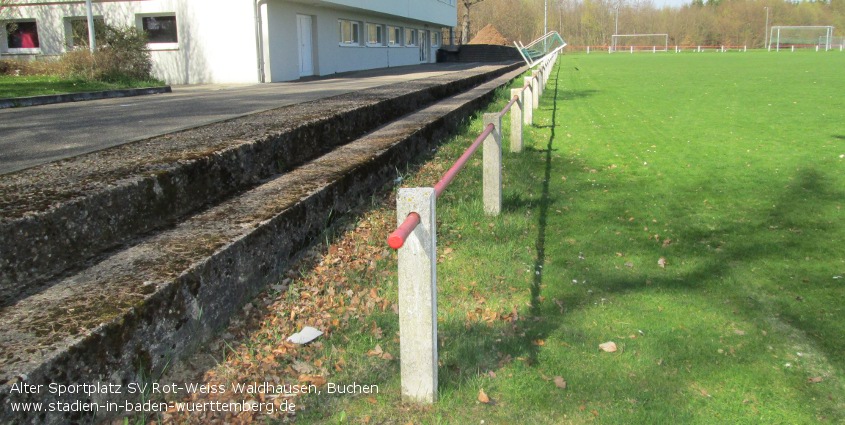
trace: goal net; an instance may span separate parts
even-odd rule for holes
[[[830,49],[837,49],[841,50],[845,49],[845,37],[840,36],[835,37],[819,36],[819,46],[830,46]]]
[[[772,26],[770,32],[770,36],[768,50],[774,49],[778,51],[782,49],[808,48],[829,50],[833,47],[833,43],[835,39],[833,36],[834,26]]]
[[[632,52],[637,51],[659,51],[664,52],[668,51],[668,34],[616,34],[612,36],[610,52],[619,51],[628,51]]]

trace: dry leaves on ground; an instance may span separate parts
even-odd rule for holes
[[[342,344],[326,351],[323,340],[329,341],[334,330],[347,328],[349,322],[361,320],[378,311],[388,311],[396,306],[395,300],[387,299],[376,284],[392,272],[388,269],[376,267],[376,262],[389,255],[380,236],[388,233],[395,220],[388,212],[377,210],[362,215],[355,225],[347,225],[346,232],[323,251],[318,246],[309,250],[297,261],[279,284],[274,285],[251,302],[252,308],[245,308],[241,316],[233,318],[223,336],[200,351],[225,354],[223,361],[213,367],[204,366],[176,379],[225,386],[228,390],[233,383],[268,383],[272,385],[312,384],[322,388],[333,374],[345,371],[347,354]],[[217,423],[243,423],[264,422],[270,416],[265,413],[245,412],[236,413],[202,412],[180,413],[173,411],[162,416],[162,423],[194,424]],[[173,401],[240,403],[246,394],[226,393],[180,395]],[[307,325],[323,331],[324,336],[306,345],[297,345],[285,340],[285,336],[293,334]],[[295,403],[298,409],[303,407],[302,396],[296,393],[284,398],[275,394],[257,394],[258,399],[278,405],[285,401]],[[393,360],[392,355],[378,345],[367,354],[385,360]],[[374,321],[370,331],[377,339],[381,339],[383,331]],[[272,417],[279,420],[283,414],[295,417],[295,413],[281,413],[278,408]],[[190,370],[189,361],[175,369]]]
[[[603,343],[599,345],[599,349],[604,352],[612,353],[617,351],[617,345],[612,341],[608,341],[610,342]]]
[[[482,388],[481,390],[480,388],[477,399],[480,403],[489,404],[491,403],[491,399],[489,397]]]
[[[566,389],[567,385],[567,383],[562,376],[555,376],[554,380],[553,380],[556,386],[561,389]]]

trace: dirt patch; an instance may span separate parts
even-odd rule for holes
[[[509,46],[511,43],[491,24],[489,24],[481,29],[477,34],[468,44],[497,45]]]

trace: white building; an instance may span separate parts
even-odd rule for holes
[[[348,71],[434,62],[442,28],[456,25],[456,0],[97,0],[93,0],[93,15],[111,25],[123,26],[133,25],[148,32],[154,67],[154,74],[172,84],[271,82],[295,80],[303,76],[326,75]],[[86,2],[82,0],[20,0],[4,11],[0,21],[0,57],[55,56],[75,47],[71,28],[75,20],[86,20]]]

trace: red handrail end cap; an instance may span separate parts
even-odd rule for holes
[[[392,249],[397,250],[401,248],[404,244],[405,241],[400,237],[399,236],[391,235],[388,239],[388,244]]]

